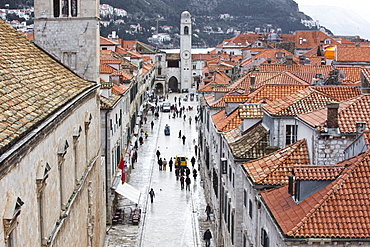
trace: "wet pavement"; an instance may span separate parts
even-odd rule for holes
[[[181,99],[181,106],[191,106],[194,110],[185,110],[186,119],[182,118],[172,118],[172,113],[161,113],[156,121],[149,110],[147,117],[147,123],[141,128],[150,135],[144,140],[144,144],[139,146],[138,153],[138,160],[129,175],[127,183],[139,190],[141,194],[138,206],[142,211],[139,225],[133,225],[130,220],[131,209],[135,208],[134,204],[120,195],[119,205],[125,213],[123,223],[108,227],[106,236],[105,247],[114,246],[171,247],[175,246],[182,247],[205,246],[203,239],[203,234],[206,229],[210,228],[213,234],[212,221],[206,221],[206,215],[205,211],[206,203],[199,170],[197,179],[194,181],[192,173],[190,190],[181,189],[180,183],[176,178],[174,168],[171,173],[168,164],[166,171],[160,170],[157,161],[156,152],[158,148],[161,153],[161,158],[168,161],[178,155],[186,155],[188,159],[188,167],[192,170],[190,159],[195,155],[194,149],[198,136],[197,127],[194,120],[197,113],[198,100],[185,102]],[[182,97],[186,94],[177,94],[171,93],[168,100],[171,104],[175,104],[174,97]],[[154,203],[150,202],[149,192],[150,188],[154,188],[155,194]],[[164,135],[164,128],[167,123],[170,127],[170,135]],[[186,137],[185,146],[179,136],[179,129]],[[150,123],[153,119],[155,127],[151,130]],[[189,120],[190,115],[192,120],[190,125]],[[197,161],[195,167],[199,169]],[[210,246],[215,246],[212,241]]]

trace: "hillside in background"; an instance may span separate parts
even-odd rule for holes
[[[106,37],[115,30],[119,37],[128,40],[137,40],[148,43],[148,38],[152,37],[158,33],[165,33],[167,36],[164,44],[169,48],[175,48],[179,46],[179,41],[178,37],[181,13],[185,10],[191,12],[193,23],[193,47],[214,47],[225,39],[230,38],[240,33],[254,32],[263,33],[275,32],[282,33],[291,33],[297,30],[309,29],[301,23],[301,19],[310,20],[310,18],[301,12],[299,12],[297,3],[291,0],[187,0],[100,0],[100,4],[108,4],[115,8],[119,8],[127,11],[127,16],[117,16],[113,15],[103,16],[102,19],[105,25],[101,25],[101,35]],[[0,0],[0,8],[24,8],[33,6],[33,0]]]
[[[179,33],[180,14],[185,10],[190,12],[193,18],[193,30],[199,29],[199,33],[193,38],[193,45],[200,47],[217,45],[224,39],[234,37],[238,32],[243,33],[256,31],[256,27],[260,32],[269,32],[273,30],[283,33],[290,33],[296,30],[309,29],[301,23],[301,19],[311,19],[299,11],[297,3],[292,0],[194,0],[187,1],[181,0],[151,0],[150,2],[146,0],[101,0],[101,4],[105,3],[117,8],[122,8],[128,12],[128,16],[124,19],[126,27],[117,28],[116,25],[112,25],[102,30],[102,35],[106,36],[113,30],[117,30],[119,36],[125,39],[137,39],[146,42],[146,39],[152,35],[151,27],[156,27],[158,21],[160,26],[165,25],[172,26],[172,34]],[[137,25],[139,22],[142,29],[142,33],[133,33],[127,32],[129,25]],[[212,27],[214,32],[204,32],[204,26]],[[220,16],[226,14],[226,18],[221,19]],[[218,32],[216,28],[220,28],[223,32]]]

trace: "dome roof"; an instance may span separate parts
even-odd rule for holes
[[[189,12],[188,11],[184,11],[183,13],[182,11],[181,18],[190,18],[191,16]]]

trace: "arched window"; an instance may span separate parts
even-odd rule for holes
[[[189,34],[189,28],[190,27],[186,26],[184,28],[184,34],[187,35]]]

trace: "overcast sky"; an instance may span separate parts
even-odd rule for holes
[[[348,9],[353,11],[360,15],[366,20],[370,22],[370,1],[368,0],[296,0],[294,1],[298,3],[298,5],[310,5],[312,6],[319,5],[336,6]]]

